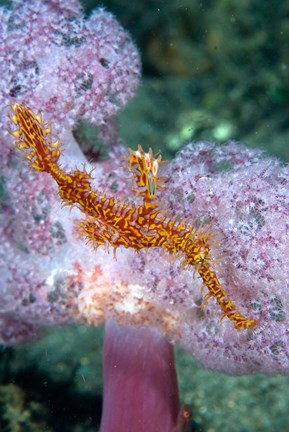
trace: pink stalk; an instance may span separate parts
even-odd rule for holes
[[[110,321],[106,323],[105,330],[104,355],[104,397],[101,427],[101,432],[176,432],[179,409],[179,402],[177,380],[174,362],[174,355],[172,345],[156,330],[149,328],[122,327]]]

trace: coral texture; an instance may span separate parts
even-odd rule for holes
[[[288,241],[289,237],[288,229],[289,201],[288,167],[275,159],[266,157],[260,150],[250,149],[233,142],[219,147],[206,143],[188,145],[170,165],[171,186],[166,193],[167,206],[175,212],[181,211],[185,217],[207,219],[220,242],[216,255],[220,259],[217,273],[230,296],[240,308],[257,321],[256,327],[242,334],[233,331],[227,320],[218,321],[219,314],[212,298],[203,309],[202,314],[193,322],[184,324],[182,331],[182,343],[207,367],[235,374],[255,372],[274,373],[289,373],[288,326],[288,300],[287,296],[289,269]],[[185,290],[176,285],[181,292],[181,298],[173,299],[178,303],[186,303]],[[199,294],[194,290],[193,298]]]
[[[105,132],[110,126],[110,120],[127,102],[132,96],[137,86],[140,72],[140,62],[138,53],[129,36],[110,13],[101,8],[95,10],[88,19],[84,19],[80,4],[77,0],[52,0],[45,2],[34,0],[27,2],[20,0],[13,0],[11,9],[0,8],[1,27],[0,66],[1,73],[0,84],[0,104],[2,108],[15,99],[25,101],[34,109],[47,113],[54,126],[54,130],[61,139],[65,139],[79,118],[92,122]]]
[[[0,216],[1,244],[0,257],[1,279],[0,320],[0,340],[7,344],[33,337],[41,322],[57,324],[71,320],[71,303],[67,297],[74,297],[81,287],[84,268],[95,269],[95,262],[88,266],[89,258],[80,264],[81,259],[85,254],[83,248],[79,249],[72,233],[69,214],[58,204],[53,183],[46,176],[40,178],[23,166],[21,158],[15,153],[7,130],[10,126],[7,115],[9,110],[7,105],[17,100],[25,101],[47,115],[53,124],[53,130],[69,150],[72,164],[85,162],[85,158],[73,136],[73,129],[80,118],[92,122],[98,127],[100,137],[104,142],[112,145],[116,144],[114,117],[121,107],[132,97],[138,84],[140,72],[140,62],[138,53],[128,34],[124,31],[113,16],[101,8],[94,11],[86,20],[83,16],[79,1],[35,1],[27,2],[14,0],[10,8],[0,8],[0,29],[1,35],[0,58],[0,140],[1,144],[0,175],[1,212]]]

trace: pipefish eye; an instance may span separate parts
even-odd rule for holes
[[[156,177],[158,172],[159,162],[159,160],[154,160],[152,166],[152,172],[153,176],[155,176]]]

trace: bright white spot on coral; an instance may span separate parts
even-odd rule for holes
[[[58,267],[53,269],[47,278],[46,281],[47,286],[55,287],[55,282],[60,273],[63,277],[63,273],[68,274],[67,270],[66,272],[62,267]],[[69,274],[70,276],[74,275],[77,276],[77,271],[75,271],[71,270],[70,272],[69,270]]]
[[[46,280],[47,285],[50,286],[54,286],[55,277],[58,272],[58,269],[53,269],[52,271]]]
[[[142,291],[142,287],[139,285],[129,285],[128,288],[128,293],[122,300],[122,301],[117,302],[115,305],[116,310],[120,312],[124,312],[130,314],[136,314],[141,308],[141,304],[140,300],[143,298]]]

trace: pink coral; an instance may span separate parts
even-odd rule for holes
[[[54,126],[54,131],[63,139],[81,117],[101,127],[105,128],[115,114],[124,106],[134,93],[137,85],[140,71],[140,63],[138,53],[127,33],[121,27],[113,16],[101,8],[95,10],[88,19],[84,19],[79,1],[74,0],[41,2],[36,0],[28,2],[14,0],[11,9],[0,8],[1,25],[0,68],[1,72],[0,85],[0,104],[2,108],[16,98],[29,103],[32,108],[47,113]]]
[[[151,325],[161,328],[171,338],[177,341],[203,363],[206,367],[232,374],[253,373],[288,373],[288,302],[286,294],[289,273],[288,228],[289,195],[288,190],[288,168],[276,159],[265,157],[260,150],[248,149],[241,145],[232,142],[220,147],[208,143],[190,144],[167,166],[166,171],[169,181],[167,188],[160,199],[169,216],[177,215],[197,222],[210,223],[210,231],[215,234],[211,248],[213,263],[224,288],[241,312],[258,322],[255,328],[242,332],[235,330],[229,320],[225,318],[221,321],[222,312],[213,298],[202,306],[202,281],[197,277],[193,278],[191,268],[182,269],[182,257],[177,257],[173,260],[164,252],[158,249],[141,252],[137,255],[125,250],[117,254],[118,260],[110,270],[109,277],[114,288],[101,306],[101,310],[107,310],[106,315],[122,321],[136,324],[149,321]],[[85,314],[93,323],[95,307],[100,305],[96,291],[87,289],[80,294],[85,297]],[[118,308],[111,308],[111,299]]]
[[[187,217],[191,221],[210,222],[210,230],[216,234],[216,243],[211,245],[212,262],[224,287],[240,311],[258,322],[256,329],[238,333],[227,318],[220,322],[222,314],[213,297],[202,307],[201,280],[193,277],[191,268],[182,269],[181,257],[170,258],[163,250],[142,251],[137,255],[131,250],[118,251],[117,262],[103,250],[91,251],[75,234],[71,220],[80,216],[76,208],[70,213],[60,207],[55,186],[47,175],[29,172],[11,145],[11,138],[2,130],[3,156],[2,160],[1,267],[2,280],[1,305],[1,341],[13,343],[32,335],[45,324],[54,325],[74,321],[100,325],[108,318],[127,324],[155,326],[195,355],[206,367],[231,373],[288,373],[288,304],[286,293],[289,272],[288,251],[288,169],[276,160],[264,157],[260,152],[232,143],[219,147],[206,143],[192,144],[185,148],[165,170],[168,179],[167,188],[158,198],[169,216]],[[64,144],[71,149],[64,162],[72,167],[85,161],[71,135],[72,128],[79,116],[88,118],[100,125],[112,116],[134,91],[138,66],[138,57],[131,43],[109,14],[100,10],[87,21],[77,18],[79,11],[77,3],[65,2],[34,3],[35,20],[23,19],[32,15],[31,7],[20,1],[21,12],[2,12],[4,39],[1,55],[6,62],[15,57],[15,66],[11,65],[6,71],[3,65],[1,102],[2,106],[13,99],[27,100],[51,119]],[[94,186],[109,191],[116,185],[119,197],[129,198],[129,187],[119,163],[124,151],[120,148],[112,153],[110,163],[95,165]],[[85,70],[96,60],[93,83],[78,87],[76,73],[82,68],[77,55],[82,58],[86,46],[90,62],[85,64]],[[89,22],[99,22],[95,55],[91,53],[92,29]],[[45,58],[42,54],[46,46],[55,49],[54,61]],[[73,24],[63,36],[62,25],[66,19]],[[2,108],[2,128],[6,126],[6,108]],[[48,7],[50,12],[47,21],[43,17]],[[131,61],[126,60],[128,50],[132,51]]]
[[[289,196],[288,183],[289,168],[273,158],[265,158],[261,151],[246,148],[233,142],[220,147],[205,143],[188,145],[169,166],[173,186],[165,193],[169,208],[191,218],[208,218],[220,241],[220,245],[215,255],[220,258],[218,273],[227,291],[241,310],[257,320],[257,326],[251,331],[240,333],[233,331],[227,319],[219,323],[220,314],[212,299],[203,310],[202,316],[195,320],[194,324],[185,323],[182,330],[182,344],[194,354],[206,367],[234,374],[257,372],[270,373],[289,373],[288,330],[288,302],[286,294],[289,274],[288,233]],[[180,291],[185,294],[184,288]]]
[[[60,138],[65,151],[59,163],[69,169],[86,163],[87,170],[93,169],[93,188],[138,204],[120,161],[126,152],[121,145],[112,147],[110,162],[89,164],[72,136],[73,128],[81,117],[100,127],[101,136],[107,143],[115,139],[114,116],[132,95],[138,82],[139,60],[135,47],[111,15],[100,8],[84,21],[78,1],[52,1],[42,2],[15,1],[11,10],[1,10],[1,31],[4,38],[0,48],[1,88],[0,96],[1,116],[0,137],[1,141],[0,180],[1,205],[0,222],[1,247],[0,254],[1,285],[0,300],[0,342],[10,344],[33,339],[42,327],[74,322],[101,326],[106,320],[105,367],[107,387],[102,425],[103,432],[116,429],[109,412],[118,409],[118,415],[115,419],[120,431],[131,429],[179,431],[186,423],[180,412],[171,347],[165,338],[179,343],[209,368],[233,374],[260,372],[273,373],[289,373],[288,345],[288,302],[286,294],[289,277],[288,224],[289,203],[288,168],[276,160],[232,142],[220,147],[207,143],[189,144],[162,172],[167,178],[166,189],[156,195],[168,218],[187,219],[197,225],[202,224],[215,235],[210,244],[210,261],[225,289],[241,313],[257,322],[256,327],[242,332],[235,329],[231,321],[223,316],[214,297],[203,305],[202,281],[193,272],[190,266],[183,268],[181,255],[173,256],[158,248],[139,251],[118,248],[117,260],[102,247],[95,251],[83,242],[73,228],[73,220],[82,217],[78,208],[69,209],[61,207],[56,186],[47,173],[36,173],[28,170],[8,133],[8,104],[17,101],[41,112],[45,120],[52,122],[54,134]],[[144,366],[141,374],[129,364],[133,358],[133,364]],[[121,417],[134,403],[134,412]],[[148,394],[155,402],[146,404]],[[136,382],[138,397],[136,401],[134,391]],[[126,397],[119,403],[124,388]]]
[[[13,343],[34,337],[41,323],[55,325],[73,320],[71,302],[79,293],[82,281],[74,276],[96,266],[88,257],[85,263],[78,263],[84,254],[83,249],[78,249],[68,212],[61,208],[53,182],[45,176],[40,177],[26,168],[11,145],[11,138],[7,131],[11,126],[8,121],[8,104],[16,100],[26,101],[38,111],[45,113],[53,124],[53,130],[61,139],[62,143],[70,149],[71,163],[83,163],[85,159],[73,136],[73,128],[80,119],[86,119],[98,126],[101,139],[107,143],[115,144],[115,115],[133,95],[139,80],[140,68],[139,55],[130,38],[112,15],[101,8],[94,11],[88,19],[84,19],[79,1],[36,1],[27,2],[15,0],[10,9],[0,8],[1,45],[0,50],[0,102],[1,118],[0,137],[1,143],[0,176],[1,209],[0,220],[1,249],[0,253],[1,283],[0,318],[0,342]],[[110,184],[103,174],[104,168],[98,170],[103,182]],[[90,259],[95,260],[92,252]]]

